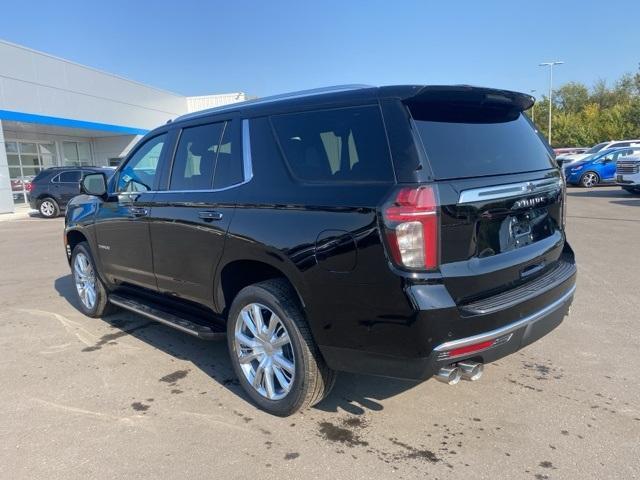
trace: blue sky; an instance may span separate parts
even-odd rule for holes
[[[346,83],[390,84],[399,83],[466,83],[542,93],[548,88],[548,71],[536,65],[542,61],[561,60],[567,62],[555,70],[556,85],[573,80],[591,84],[598,79],[613,81],[623,73],[636,70],[640,61],[640,1],[542,0],[536,2],[504,1],[327,1],[161,1],[107,0],[100,2],[58,0],[54,2],[34,1],[6,2],[0,16],[0,38],[165,89],[188,95],[241,91],[260,96],[294,90]]]

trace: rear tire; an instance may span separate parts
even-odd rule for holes
[[[73,248],[71,260],[71,265],[76,294],[80,309],[85,315],[95,318],[105,316],[113,313],[116,309],[113,305],[108,302],[108,293],[106,288],[98,274],[87,242],[81,242]]]
[[[258,407],[274,415],[287,416],[318,403],[327,396],[335,383],[336,373],[327,366],[315,342],[293,289],[284,279],[272,279],[243,288],[235,298],[230,309],[227,325],[227,341],[232,365],[242,387]]]
[[[591,188],[595,186],[599,183],[600,179],[597,173],[589,171],[584,173],[580,179],[580,185],[585,188]]]
[[[45,218],[54,218],[60,215],[60,211],[59,206],[57,202],[52,198],[46,197],[39,202],[38,209],[40,214]]]

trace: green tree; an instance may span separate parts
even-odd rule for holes
[[[599,80],[590,88],[578,82],[571,82],[563,85],[554,91],[553,104],[553,147],[572,146],[590,146],[603,141],[630,138],[640,138],[640,67],[635,74],[625,74],[610,87],[604,80]],[[548,127],[549,98],[543,95],[527,113],[530,117],[534,117],[535,126],[542,134],[547,135]]]

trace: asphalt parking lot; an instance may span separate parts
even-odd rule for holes
[[[0,477],[13,479],[138,478],[453,478],[605,478],[628,479],[640,477],[640,346],[638,273],[640,269],[640,198],[613,187],[569,190],[568,234],[579,261],[578,289],[570,316],[550,335],[517,354],[488,366],[481,381],[448,386],[432,381],[419,384],[342,373],[331,396],[315,408],[285,419],[264,414],[249,403],[231,372],[224,343],[207,343],[125,312],[100,320],[86,318],[74,308],[73,286],[61,243],[63,220],[32,218],[0,222],[0,450]]]

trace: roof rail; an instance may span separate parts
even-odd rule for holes
[[[346,85],[339,85],[305,90],[275,95],[221,106],[190,113],[177,117],[174,121],[197,118],[203,116],[213,113],[225,112],[246,106],[260,105],[282,100],[307,97],[316,95],[369,88],[373,88],[371,85],[361,84],[348,84]]]

